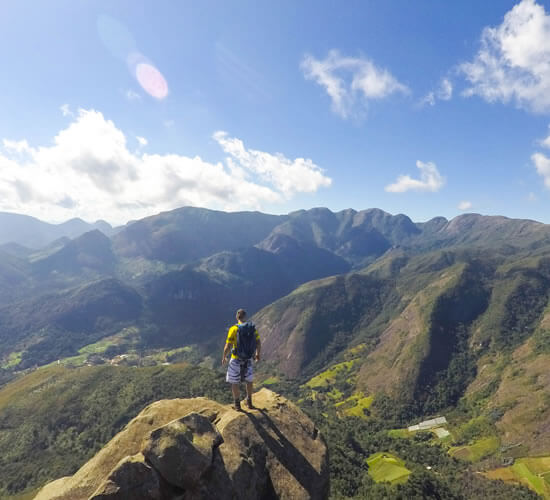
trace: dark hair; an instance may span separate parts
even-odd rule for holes
[[[241,320],[245,318],[246,316],[246,311],[243,309],[238,309],[236,313],[236,318],[239,320]]]

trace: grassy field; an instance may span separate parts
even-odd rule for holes
[[[493,436],[480,439],[474,442],[473,444],[465,446],[452,447],[448,450],[451,456],[470,462],[476,462],[494,453],[499,449],[500,443],[499,439]]]
[[[404,428],[402,429],[392,429],[388,431],[388,435],[391,437],[398,438],[409,438],[413,436],[413,434],[409,433],[408,429]]]
[[[491,479],[499,479],[504,481],[521,483],[527,486],[544,498],[550,499],[550,455],[543,457],[528,457],[517,459],[512,466],[496,469],[483,474]]]
[[[341,400],[343,396],[342,392],[337,389],[333,389],[328,392],[319,392],[315,390],[311,390],[307,397],[313,401],[317,401],[317,400],[326,402],[328,399],[329,403]],[[305,399],[303,398],[298,402],[301,402]]]
[[[353,356],[356,356],[361,354],[366,350],[367,346],[365,343],[362,343],[349,349],[348,350],[347,352]]]
[[[22,352],[12,352],[4,363],[0,365],[0,368],[4,369],[8,369],[16,367],[20,362],[22,358]]]
[[[369,474],[375,482],[387,482],[394,483],[405,482],[408,478],[411,472],[411,471],[406,468],[403,460],[392,454],[387,452],[378,452],[368,457],[366,461],[369,468]]]
[[[365,396],[362,392],[358,392],[353,394],[347,398],[343,401],[339,402],[334,405],[337,409],[342,410],[345,415],[354,416],[364,418],[368,416],[367,412],[373,401],[373,396]]]
[[[271,385],[279,382],[279,378],[275,376],[273,376],[266,379],[262,382],[262,385]]]
[[[325,371],[314,377],[305,384],[310,388],[323,387],[328,386],[335,378],[340,372],[345,371],[350,371],[359,360],[352,360],[337,364]]]

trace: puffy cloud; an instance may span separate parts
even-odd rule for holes
[[[532,155],[531,158],[534,164],[538,174],[543,178],[545,186],[550,189],[550,159],[543,154],[537,152]]]
[[[325,176],[322,170],[309,159],[299,158],[290,161],[280,153],[272,154],[251,149],[247,150],[241,140],[228,137],[226,132],[218,131],[213,137],[230,157],[228,161],[229,165],[240,178],[247,178],[247,173],[254,173],[263,181],[273,186],[287,198],[299,192],[315,192],[321,187],[328,187],[331,183],[331,179]]]
[[[436,165],[432,162],[425,163],[417,160],[416,165],[420,172],[420,179],[414,179],[407,175],[401,175],[398,177],[396,182],[385,187],[386,192],[400,193],[408,191],[429,191],[434,192],[439,191],[444,184],[445,180],[438,171]]]
[[[224,162],[210,163],[197,156],[191,157],[175,154],[149,154],[129,151],[125,134],[97,110],[79,110],[74,120],[56,135],[51,146],[31,148],[26,141],[3,141],[4,153],[0,152],[0,209],[33,215],[48,220],[62,220],[77,216],[90,220],[106,218],[116,224],[185,205],[204,206],[228,210],[245,209],[260,209],[263,204],[281,202],[298,193],[314,191],[321,187],[330,185],[331,181],[311,160],[298,158],[292,161],[281,154],[272,154],[246,149],[242,141],[219,131],[214,136],[227,155]]]
[[[546,14],[544,7],[533,0],[523,0],[507,12],[501,26],[484,28],[481,37],[481,46],[473,61],[461,64],[459,68],[471,85],[464,92],[465,96],[477,95],[490,102],[500,101],[506,103],[513,101],[517,106],[539,113],[550,112],[550,16]]]
[[[148,143],[147,139],[143,137],[137,136],[136,137],[136,138],[141,148],[147,145]]]
[[[542,146],[546,148],[550,148],[550,134],[545,138],[543,139],[538,141],[538,143]]]
[[[306,55],[301,63],[301,67],[305,77],[316,82],[323,87],[332,100],[332,109],[343,118],[347,118],[365,106],[368,100],[381,99],[395,93],[409,93],[408,87],[401,83],[387,70],[376,66],[371,60],[364,58],[344,57],[336,50],[331,50],[325,60],[318,60],[310,55]]]
[[[463,200],[465,201],[461,201],[458,205],[458,209],[464,211],[469,209],[472,208],[472,203],[469,201]]]
[[[442,100],[446,101],[452,99],[453,89],[453,84],[449,78],[443,78],[440,83],[439,87],[434,91],[429,92],[420,102],[421,105],[426,105],[434,106],[437,100]]]
[[[64,104],[60,106],[60,110],[61,110],[63,116],[74,116],[74,114],[70,109],[69,105],[68,104]]]
[[[32,149],[28,144],[27,140],[16,141],[5,139],[3,139],[3,145],[6,151],[8,152],[21,154],[26,153],[32,153]]]
[[[441,82],[440,87],[437,94],[438,98],[442,100],[449,100],[452,98],[453,90],[453,85],[451,81],[447,78],[444,78]]]

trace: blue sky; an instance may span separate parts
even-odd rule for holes
[[[77,216],[91,221],[101,218],[115,224],[189,204],[227,210],[255,210],[278,213],[324,205],[334,210],[377,207],[392,213],[405,213],[418,222],[440,215],[450,218],[466,211],[550,221],[550,129],[550,4],[533,0],[488,2],[394,1],[284,1],[272,2],[70,1],[34,2],[25,0],[4,2],[0,8],[0,210],[29,214],[53,222]]]

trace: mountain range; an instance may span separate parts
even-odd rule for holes
[[[113,235],[117,230],[104,220],[99,220],[92,224],[86,222],[77,217],[60,224],[55,224],[47,223],[33,217],[25,215],[6,212],[0,212],[0,248],[5,251],[16,254],[25,253],[25,246],[29,249],[39,249],[61,238],[75,238],[93,229],[99,229],[107,235]]]
[[[473,426],[475,436],[452,452],[475,456],[488,468],[513,453],[518,457],[550,453],[550,347],[550,226],[534,221],[468,214],[450,220],[440,217],[418,224],[405,215],[392,215],[378,209],[333,211],[321,207],[278,216],[246,211],[231,213],[186,207],[146,218],[113,230],[102,224],[80,234],[54,236],[37,248],[29,244],[25,231],[14,231],[0,223],[4,243],[0,249],[0,383],[57,360],[77,364],[127,353],[151,360],[161,351],[208,364],[219,357],[227,329],[238,307],[247,308],[262,337],[265,363],[259,367],[259,375],[282,391],[290,390],[314,411],[320,405],[365,417],[372,411],[398,426],[441,412],[454,412],[460,436]],[[481,443],[492,443],[477,456]]]
[[[186,207],[136,221],[110,235],[96,228],[74,238],[60,238],[39,249],[25,248],[21,232],[13,231],[11,240],[0,251],[0,358],[5,366],[15,355],[21,368],[52,361],[132,325],[139,329],[144,346],[173,347],[194,343],[219,345],[225,327],[231,323],[235,309],[244,305],[252,314],[274,302],[259,318],[270,317],[285,306],[284,319],[294,314],[303,324],[304,308],[309,300],[318,305],[324,296],[331,297],[335,305],[325,304],[323,315],[335,308],[349,326],[332,325],[337,338],[356,328],[359,320],[373,328],[372,321],[395,302],[397,309],[387,313],[394,316],[405,307],[400,282],[406,279],[406,298],[414,291],[410,287],[433,276],[426,269],[464,266],[471,268],[480,258],[493,274],[496,263],[543,254],[550,243],[550,227],[538,222],[468,214],[449,221],[440,217],[424,223],[414,223],[405,215],[391,215],[378,209],[334,212],[321,208],[277,216],[253,212],[226,213],[191,207]],[[326,348],[325,341],[334,342],[333,333],[326,332],[289,357],[283,366],[296,374]],[[0,232],[6,237],[10,226],[4,227],[0,218]],[[286,341],[268,352],[283,352]],[[316,320],[329,329],[330,318]],[[290,333],[285,319],[277,327]],[[82,318],[82,323],[65,318]],[[299,307],[291,306],[300,297]],[[117,307],[103,307],[110,303]]]

